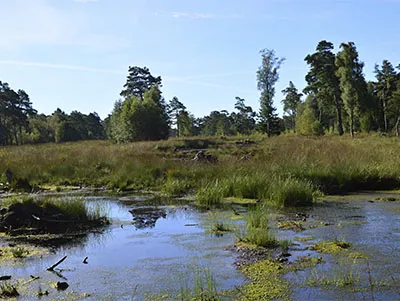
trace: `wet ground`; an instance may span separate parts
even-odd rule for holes
[[[14,283],[18,280],[22,300],[35,300],[37,292],[48,290],[50,295],[42,297],[43,300],[66,299],[107,300],[142,300],[147,297],[152,300],[157,296],[176,296],[182,288],[195,282],[197,275],[209,270],[216,280],[218,290],[228,290],[247,282],[234,264],[238,255],[230,248],[236,241],[235,233],[226,233],[221,236],[210,233],[213,224],[222,221],[232,229],[243,226],[245,221],[241,217],[246,215],[246,208],[237,206],[223,210],[201,212],[189,204],[169,205],[153,202],[150,197],[87,197],[88,205],[102,203],[109,213],[113,223],[104,232],[87,234],[73,243],[51,248],[51,255],[1,262],[0,275],[12,275]],[[275,229],[278,238],[290,240],[288,266],[296,266],[295,262],[304,256],[321,259],[319,263],[303,269],[298,268],[286,274],[285,278],[291,283],[292,300],[400,300],[400,201],[382,201],[377,199],[388,194],[369,193],[342,197],[330,197],[308,208],[280,211],[271,211],[271,221],[273,225],[287,221],[295,221],[302,226],[289,230]],[[317,241],[336,241],[351,242],[351,247],[336,254],[325,254],[310,249]],[[59,267],[59,274],[45,270],[64,256],[68,257]],[[66,291],[56,291],[52,285],[58,281],[66,281],[70,285]],[[30,275],[42,277],[30,282]],[[87,256],[87,264],[82,263]]]

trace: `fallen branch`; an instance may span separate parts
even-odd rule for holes
[[[67,257],[68,256],[64,256],[63,258],[53,265],[51,267],[47,268],[47,271],[54,271],[55,266],[56,267],[64,261]]]

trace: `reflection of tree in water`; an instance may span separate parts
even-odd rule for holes
[[[138,229],[153,228],[159,218],[166,218],[167,214],[165,209],[162,208],[160,209],[152,207],[142,207],[140,208],[136,208],[129,211],[133,216],[133,223],[137,230]]]

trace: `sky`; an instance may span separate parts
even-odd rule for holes
[[[277,56],[286,59],[281,68],[274,101],[280,115],[282,114],[282,91],[291,80],[301,91],[305,85],[304,77],[309,69],[303,58],[308,54],[313,53],[319,41],[326,40],[334,43],[336,52],[341,42],[355,41],[361,60],[365,62],[364,73],[368,81],[374,79],[374,65],[387,58],[396,67],[400,62],[400,0],[124,0],[0,0],[0,81],[7,82],[14,90],[23,89],[28,93],[35,109],[40,113],[51,114],[59,107],[67,113],[76,110],[86,114],[96,112],[103,118],[110,114],[126,80],[129,66],[147,66],[154,76],[161,76],[163,81],[163,95],[167,102],[176,95],[197,118],[207,115],[214,110],[234,111],[235,97],[240,96],[258,112],[260,93],[257,89],[256,73],[261,63],[260,50],[266,48],[275,50]]]

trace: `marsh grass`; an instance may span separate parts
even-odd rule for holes
[[[193,278],[190,285],[186,282],[181,285],[180,293],[177,300],[186,301],[200,300],[203,301],[216,301],[221,300],[217,287],[216,281],[214,277],[211,272],[207,269],[200,271],[202,270],[195,271],[194,276],[194,280]]]
[[[15,247],[11,249],[10,248],[11,253],[14,258],[23,258],[29,255],[29,250],[27,248],[23,247]]]
[[[254,245],[260,247],[275,247],[279,246],[279,241],[278,241],[270,228],[268,218],[268,213],[258,207],[250,210],[247,218],[247,224],[245,229],[236,232],[239,242],[243,242],[247,244]]]
[[[342,193],[366,189],[371,190],[383,189],[388,190],[400,187],[400,157],[397,138],[368,136],[353,139],[346,137],[325,136],[319,138],[285,135],[268,139],[259,136],[247,137],[256,143],[243,146],[241,142],[246,137],[231,137],[225,139],[201,137],[153,142],[139,142],[121,145],[116,145],[102,141],[89,141],[70,143],[0,147],[0,172],[10,168],[16,180],[26,181],[32,187],[47,185],[58,186],[60,190],[66,185],[78,186],[103,187],[119,190],[137,190],[148,189],[162,191],[171,196],[183,194],[189,190],[197,191],[200,202],[208,205],[219,202],[222,197],[234,197],[258,199],[279,206],[288,206],[309,205],[319,191],[326,193]],[[182,150],[193,148],[208,148],[218,159],[218,164],[194,162],[183,155]],[[248,160],[239,160],[244,154],[251,154]]]
[[[0,283],[0,297],[5,298],[14,298],[20,295],[19,294],[19,293],[16,286],[11,284],[12,283]]]
[[[108,212],[104,205],[98,204],[87,205],[83,197],[57,198],[58,197],[50,198],[38,198],[24,195],[26,196],[15,196],[1,200],[0,205],[5,206],[9,206],[20,203],[26,208],[32,208],[36,206],[44,211],[48,210],[53,211],[55,210],[70,220],[81,222],[96,222],[102,220],[107,221]]]
[[[227,233],[232,231],[231,227],[230,227],[222,221],[215,221],[217,222],[213,222],[211,227],[210,232],[215,234],[217,235]]]
[[[216,181],[212,183],[208,183],[205,187],[202,187],[197,191],[196,196],[196,200],[198,205],[202,207],[206,207],[208,208],[216,206],[221,205],[223,198],[225,194],[225,189],[219,185],[218,181]]]

